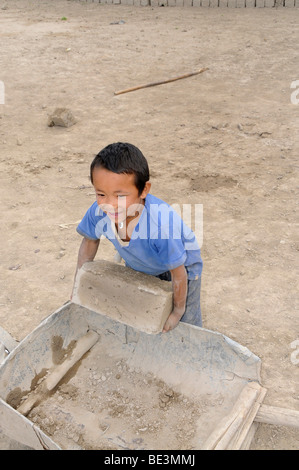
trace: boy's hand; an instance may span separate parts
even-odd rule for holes
[[[168,332],[172,330],[176,327],[184,313],[184,311],[174,309],[170,314],[167,319],[165,323],[163,328],[162,333]]]
[[[185,311],[185,307],[187,294],[187,274],[184,265],[182,265],[170,271],[172,280],[173,290],[174,307],[172,311],[166,321],[163,328],[162,333],[170,331],[176,327],[183,315]]]

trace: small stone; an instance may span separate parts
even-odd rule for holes
[[[66,108],[56,108],[54,112],[49,116],[48,122],[48,126],[51,127],[55,126],[66,127],[70,127],[76,123],[77,122],[75,118],[70,110]]]
[[[57,257],[55,258],[58,259],[59,259],[63,257],[64,255],[65,257],[65,251],[61,249]]]
[[[146,432],[148,429],[147,425],[146,427],[138,429],[139,432]]]
[[[12,266],[11,267],[10,265],[9,270],[13,270],[13,271],[17,270],[21,268],[21,264],[17,264]]]

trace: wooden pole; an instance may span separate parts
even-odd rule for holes
[[[207,68],[203,68],[195,72],[187,73],[183,75],[168,79],[156,82],[149,83],[141,85],[139,85],[129,88],[114,92],[114,95],[118,95],[122,94],[141,89],[160,85],[186,78],[203,73],[205,71],[210,69]]]
[[[266,388],[260,387],[259,392],[258,390],[258,395],[253,405],[249,411],[244,417],[240,423],[239,427],[233,437],[229,442],[226,447],[227,450],[238,450],[243,448],[243,444],[246,445],[247,439],[250,439],[249,446],[254,436],[254,433],[256,429],[256,425],[254,422],[257,413],[261,406],[263,400],[267,392]]]
[[[299,411],[297,410],[289,409],[266,405],[262,405],[258,411],[255,418],[255,422],[270,424],[280,426],[291,426],[289,427],[299,428]]]
[[[258,423],[253,422],[240,448],[240,450],[249,450],[255,435],[255,433],[258,427]]]

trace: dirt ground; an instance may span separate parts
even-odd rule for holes
[[[202,306],[204,327],[223,333],[247,347],[262,359],[262,383],[268,390],[264,403],[299,410],[298,372],[299,326],[297,307],[298,290],[297,183],[299,105],[291,103],[291,82],[298,80],[298,9],[232,9],[140,7],[106,5],[64,0],[0,0],[0,79],[5,87],[5,104],[0,104],[1,184],[1,262],[0,325],[19,341],[70,297],[80,238],[75,227],[95,198],[88,178],[90,161],[99,150],[111,142],[127,141],[137,145],[148,159],[151,171],[152,193],[171,204],[203,204],[204,226],[202,252],[204,267],[202,279]],[[290,428],[260,425],[252,449],[299,449],[299,432]],[[202,75],[114,97],[115,91],[136,85],[174,77],[203,67],[210,68]],[[71,127],[48,127],[48,115],[57,107],[68,107],[74,114],[78,122]],[[103,243],[97,256],[109,257],[113,254],[107,243]]]

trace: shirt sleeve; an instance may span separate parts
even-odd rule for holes
[[[84,237],[88,239],[94,240],[98,240],[100,237],[98,231],[96,228],[99,219],[98,212],[98,206],[96,202],[87,210],[87,211],[84,216],[80,223],[77,227],[77,232]]]

